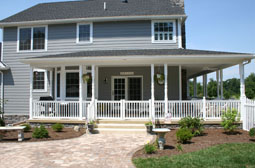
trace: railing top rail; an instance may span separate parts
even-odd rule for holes
[[[98,103],[120,103],[122,101],[110,100],[97,100]]]
[[[205,100],[208,102],[241,102],[241,100]]]
[[[79,101],[41,101],[35,100],[32,102],[39,103],[79,103]]]

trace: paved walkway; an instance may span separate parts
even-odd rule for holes
[[[66,140],[50,141],[41,142],[5,143],[0,143],[0,167],[3,168],[59,168],[63,167],[68,168],[119,168],[133,167],[131,160],[132,152],[133,151],[140,146],[145,144],[145,143],[153,138],[150,136],[139,134],[129,135],[131,134],[95,134],[93,135],[85,135],[81,137],[73,139]]]

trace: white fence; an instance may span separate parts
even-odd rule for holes
[[[145,101],[128,101],[124,100],[116,101],[101,101],[95,100],[94,102],[82,101],[82,111],[80,114],[80,106],[79,101],[33,101],[32,118],[71,118],[80,119],[84,118],[91,119],[116,119],[120,120],[129,119],[165,119],[165,115],[170,116],[165,113],[165,101],[154,101],[154,111],[151,100]],[[175,119],[177,120],[188,116],[195,117],[204,118],[205,120],[210,119],[220,120],[223,113],[225,111],[228,109],[235,109],[241,112],[241,101],[231,100],[217,100],[209,101],[205,100],[179,101],[168,101],[167,105],[168,113],[171,117],[171,119]],[[250,111],[254,110],[252,107]],[[251,108],[249,106],[247,109]]]
[[[33,101],[32,118],[57,118],[55,119],[62,118],[81,118],[81,117],[85,118],[87,115],[87,108],[89,104],[89,102],[83,102],[82,104],[83,108],[81,116],[80,113],[79,102],[77,101]]]
[[[251,100],[247,99],[245,101],[244,108],[244,112],[243,125],[243,129],[249,131],[250,129],[255,127],[255,100]]]

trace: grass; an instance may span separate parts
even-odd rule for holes
[[[141,159],[143,158],[134,159],[133,161],[137,168],[193,168],[197,167],[202,168],[207,168],[209,167],[218,168],[222,167],[227,168],[244,168],[249,167],[247,168],[253,167],[255,168],[255,144],[249,143],[236,143],[232,144],[224,144],[215,146],[202,150],[194,152],[179,155],[175,155],[171,157],[166,157],[168,156],[156,158]]]

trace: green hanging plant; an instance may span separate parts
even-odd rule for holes
[[[164,83],[165,78],[164,74],[157,73],[159,74],[155,74],[154,77],[154,81],[158,83],[159,85],[163,85]]]
[[[83,77],[83,81],[85,84],[85,82],[89,83],[92,79],[92,78],[91,74],[87,73],[88,74],[83,74],[82,79]]]

